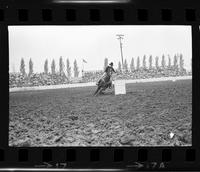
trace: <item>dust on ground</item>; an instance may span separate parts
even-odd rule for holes
[[[9,146],[22,146],[26,147],[33,146],[35,147],[40,146],[191,146],[192,142],[192,80],[175,81],[171,81],[148,83],[127,84],[127,94],[114,96],[113,90],[109,90],[103,95],[95,97],[92,96],[96,88],[94,87],[72,88],[53,90],[32,91],[16,92],[10,93],[9,108]],[[173,138],[169,137],[170,132],[175,134]]]

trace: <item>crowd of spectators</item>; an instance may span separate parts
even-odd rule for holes
[[[84,74],[82,78],[82,81],[85,82],[94,82],[101,78],[102,74],[103,76],[103,71],[87,71],[89,72],[84,72]]]
[[[27,75],[23,75],[19,73],[10,73],[9,76],[9,86],[10,88],[17,87],[22,87],[39,86],[52,85],[67,84],[77,82],[75,83],[80,82],[84,83],[89,82],[95,82],[102,76],[103,72],[104,71],[98,71],[92,72],[87,71],[89,72],[84,72],[82,78],[77,81],[77,80],[70,79],[64,74],[65,75],[56,74],[52,74],[48,73],[48,74],[43,73]],[[190,72],[186,72],[185,68],[181,70],[177,68],[169,68],[163,69],[161,68],[157,69],[153,68],[151,69],[143,69],[131,71],[126,71],[122,72],[117,70],[117,74],[113,75],[113,79],[136,79],[155,78],[164,77],[179,76],[184,76],[193,74]]]
[[[115,75],[114,79],[139,79],[154,78],[167,77],[184,76],[189,75],[189,73],[185,71],[187,70],[172,69],[174,68],[169,69],[165,69],[159,68],[161,69],[153,69],[149,70],[151,69],[145,70],[135,70],[134,72],[126,71],[128,72],[123,72],[123,75],[122,72],[119,72],[118,75]]]
[[[47,74],[43,73],[27,75],[23,75],[20,73],[10,73],[9,76],[9,86],[10,88],[15,87],[22,87],[39,86],[52,85],[65,84],[70,83],[68,77],[67,79],[66,75],[54,74]]]
[[[163,69],[161,68],[157,69],[154,68],[150,69],[143,69],[131,71],[123,71],[125,72],[119,71],[117,70],[115,75],[113,75],[113,79],[139,79],[154,78],[167,77],[184,76],[191,75],[191,72],[188,72],[184,69],[181,70],[177,68],[167,68]],[[98,71],[96,72],[87,72],[84,74],[83,81],[86,82],[95,82],[102,76],[103,72],[104,71]]]

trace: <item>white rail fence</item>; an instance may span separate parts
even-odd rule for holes
[[[27,87],[23,87],[9,88],[9,92],[14,92],[25,91],[42,90],[52,89],[69,88],[82,87],[95,86],[96,84],[96,82],[87,82],[89,83],[84,83],[68,84],[57,85],[41,86]],[[126,80],[123,81],[126,83],[139,83],[150,82],[167,81],[185,80],[192,79],[192,76],[182,76],[178,77],[166,77],[156,78],[142,79]]]

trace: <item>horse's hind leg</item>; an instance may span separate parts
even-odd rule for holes
[[[103,92],[105,89],[104,88],[100,88],[100,89],[97,94],[105,94]]]
[[[99,94],[104,94],[103,90],[104,92],[106,89],[106,87],[103,88],[101,88],[101,91],[100,89]]]

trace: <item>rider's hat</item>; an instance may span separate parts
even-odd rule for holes
[[[113,62],[112,61],[109,65],[113,66]]]

